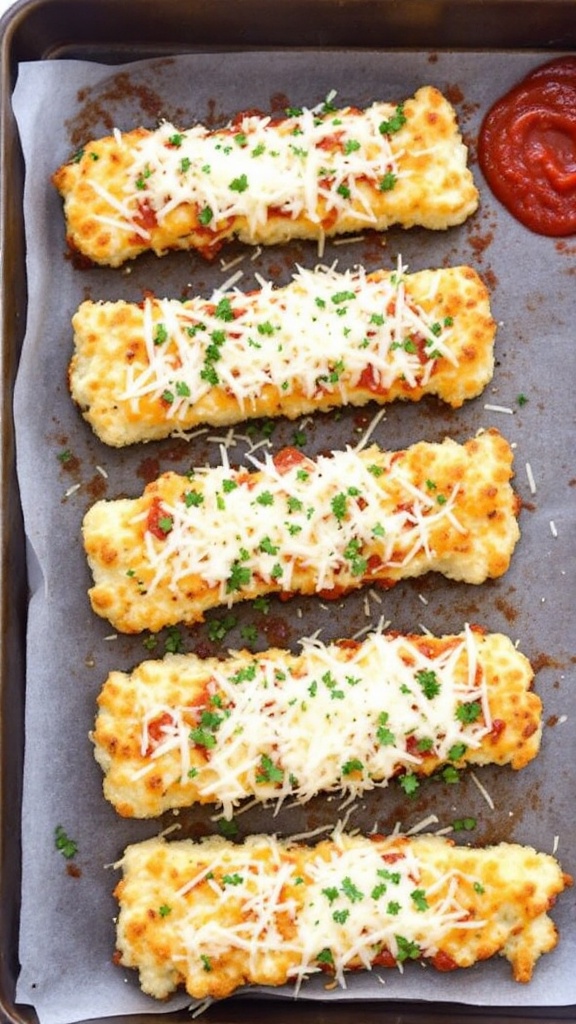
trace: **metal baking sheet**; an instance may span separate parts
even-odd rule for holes
[[[374,437],[384,446],[397,447],[418,439],[465,438],[482,426],[496,425],[516,446],[517,488],[524,500],[521,542],[507,577],[478,589],[431,578],[398,587],[366,613],[364,597],[356,595],[324,608],[314,601],[275,605],[265,618],[248,606],[233,609],[237,624],[226,634],[225,645],[238,646],[244,626],[258,626],[257,647],[281,641],[294,648],[299,637],[321,627],[323,639],[350,634],[383,617],[396,629],[458,630],[468,620],[510,633],[536,664],[547,724],[541,757],[521,775],[487,769],[477,775],[496,803],[493,812],[470,777],[448,790],[429,784],[409,804],[394,787],[370,795],[350,814],[350,827],[409,828],[434,813],[439,828],[466,814],[478,817],[474,843],[511,839],[551,850],[558,835],[558,854],[566,870],[575,871],[569,799],[574,770],[570,762],[570,656],[568,630],[572,562],[568,542],[571,469],[568,419],[572,358],[569,299],[574,246],[531,236],[512,221],[485,190],[474,159],[478,122],[489,101],[544,57],[540,54],[363,53],[361,65],[349,51],[195,55],[184,87],[180,63],[162,59],[121,69],[46,65],[59,73],[57,111],[38,103],[31,148],[27,147],[28,231],[28,328],[17,394],[16,421],[22,495],[30,553],[28,562],[33,595],[30,612],[24,841],[23,935],[30,944],[19,995],[29,1002],[48,992],[55,1021],[117,1013],[123,999],[133,1012],[152,1008],[136,994],[136,980],[110,965],[113,937],[111,889],[117,876],[102,866],[115,860],[126,843],[156,833],[159,823],[118,822],[101,797],[101,780],[87,741],[97,691],[109,667],[127,668],[148,654],[140,638],[106,639],[111,630],[91,615],[85,595],[88,577],[78,539],[81,514],[96,497],[136,493],[157,471],[219,460],[218,444],[203,436],[187,444],[173,441],[113,453],[95,440],[69,401],[64,374],[70,353],[69,316],[82,298],[140,298],[145,287],[167,294],[208,293],[229,271],[177,253],[163,260],[143,257],[126,271],[81,270],[65,257],[61,211],[46,177],[85,137],[165,116],[181,124],[197,118],[219,124],[238,109],[318,102],[334,87],[341,102],[365,103],[376,96],[401,98],[425,82],[437,83],[455,103],[482,192],[482,210],[467,226],[441,235],[393,232],[358,243],[327,246],[324,262],[392,266],[399,252],[411,270],[465,261],[477,267],[491,288],[498,331],[496,376],[487,394],[456,413],[430,402],[418,407],[390,406]],[[560,950],[540,963],[530,989],[512,985],[505,964],[484,965],[460,979],[410,977],[410,997],[512,1007],[570,1003],[573,903],[566,893],[555,916],[564,934]],[[295,429],[303,430],[308,453],[358,440],[371,416],[357,411],[296,424],[278,423],[271,440],[274,450],[292,441]],[[310,267],[318,260],[314,246],[294,245],[252,259],[237,245],[222,253],[227,264],[243,254],[241,287],[252,287],[255,270],[282,283],[296,262]],[[237,819],[241,833],[263,829],[289,834],[333,822],[341,815],[336,802],[319,799],[304,814],[286,809],[277,818],[251,812]],[[80,878],[71,878],[53,847],[53,827],[60,821],[78,839]],[[353,987],[336,998],[405,999],[405,979],[386,978],[386,986]],[[184,649],[214,651],[209,624],[180,631]],[[218,829],[205,812],[179,815],[184,834]],[[247,443],[240,438],[229,454],[239,462],[245,458]],[[525,470],[529,460],[538,487],[533,495]],[[500,415],[483,408],[486,403],[514,410]],[[154,654],[162,655],[167,638],[162,634]]]

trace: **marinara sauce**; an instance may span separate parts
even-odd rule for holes
[[[512,215],[533,232],[548,236],[566,236],[576,233],[576,57],[568,56],[555,59],[537,68],[494,104],[483,119],[479,139],[479,163],[490,188]]]

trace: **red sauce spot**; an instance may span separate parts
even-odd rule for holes
[[[502,720],[498,719],[494,719],[492,723],[492,728],[490,734],[495,740],[498,739],[505,729],[507,724]]]
[[[389,968],[392,968],[396,966],[396,960],[388,949],[384,948],[375,956],[372,962],[374,966],[381,966]]]
[[[297,449],[293,447],[288,446],[277,453],[274,457],[274,464],[279,473],[286,473],[295,467],[300,465],[304,462],[310,463],[310,460]]]
[[[156,214],[146,199],[138,204],[138,215],[134,217],[134,221],[138,226],[147,231],[150,231],[157,226],[157,219]]]
[[[164,727],[168,725],[172,722],[172,717],[168,712],[164,712],[156,719],[149,723],[148,730],[149,743],[144,756],[150,756],[158,743],[162,740]]]
[[[154,498],[150,507],[147,518],[146,525],[147,531],[160,540],[165,540],[171,528],[171,515],[163,508],[160,498]]]
[[[550,61],[536,69],[492,106],[484,119],[479,136],[479,159],[481,168],[493,192],[514,217],[535,233],[550,236],[566,236],[576,233],[576,57],[570,56]]]
[[[435,969],[441,972],[448,972],[457,969],[458,965],[450,955],[441,950],[432,958],[432,963]]]

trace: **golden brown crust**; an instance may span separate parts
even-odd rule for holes
[[[210,258],[225,241],[235,236],[249,244],[279,244],[294,238],[313,239],[371,229],[383,230],[393,224],[443,229],[463,222],[478,206],[478,193],[466,164],[467,152],[459,134],[454,110],[438,90],[426,85],[402,105],[404,122],[388,133],[378,131],[378,125],[395,116],[395,106],[375,103],[371,114],[349,108],[326,115],[326,121],[352,119],[345,135],[330,128],[314,155],[314,176],[326,184],[312,205],[294,209],[290,197],[275,193],[262,222],[239,202],[252,194],[248,177],[258,162],[276,151],[269,136],[252,136],[251,120],[239,119],[233,125],[210,133],[200,128],[202,146],[188,150],[184,135],[169,124],[152,133],[143,128],[93,141],[73,161],[58,168],[52,181],[63,197],[69,246],[94,262],[116,266],[151,248],[159,256],[171,249],[196,249]],[[237,182],[219,214],[214,214],[205,196],[198,191],[204,183],[200,174],[187,194],[186,183],[195,167],[208,169],[205,176],[211,181],[207,197],[214,193],[214,162],[224,149],[233,152],[224,174],[228,183]],[[363,152],[368,163],[351,172],[345,156],[342,187],[322,171],[359,135],[360,121],[368,116],[375,123],[375,138],[367,141]],[[290,118],[270,126],[279,150],[283,138],[288,145],[289,162],[277,167],[273,161],[262,174],[263,182],[275,176],[280,185],[291,167],[300,168],[305,146],[294,152],[294,133],[301,123]],[[376,161],[374,150],[384,136],[391,149],[387,165],[385,154]],[[165,161],[174,155],[174,164],[165,184]],[[157,164],[156,138],[164,163]],[[393,176],[383,188],[386,172]],[[134,159],[141,161],[134,172]]]
[[[98,698],[99,709],[92,738],[97,759],[105,773],[104,794],[123,817],[151,817],[196,803],[220,803],[228,815],[239,799],[276,800],[287,798],[304,803],[320,791],[339,789],[357,795],[403,772],[427,777],[449,762],[459,767],[495,763],[521,769],[538,754],[541,736],[541,699],[530,690],[533,674],[530,664],[506,636],[467,629],[456,637],[374,635],[359,643],[307,644],[299,656],[277,648],[255,655],[243,650],[222,661],[190,654],[143,662],[130,674],[114,671],[109,675]],[[321,744],[317,735],[317,721],[325,721]],[[429,679],[433,689],[423,694],[422,683]]]
[[[167,844],[159,838],[127,848],[122,862],[124,876],[115,890],[120,906],[117,928],[118,959],[121,965],[138,969],[144,992],[161,999],[182,984],[193,998],[223,998],[245,984],[281,985],[323,969],[343,984],[345,971],[423,959],[441,971],[469,967],[498,953],[510,961],[515,981],[529,982],[538,956],[555,948],[558,933],[548,913],[556,898],[571,881],[553,857],[512,843],[481,849],[455,846],[438,836],[381,838],[341,835],[311,848],[254,835],[239,846],[214,837],[202,843],[184,841]],[[450,921],[438,909],[450,886]]]
[[[89,593],[93,610],[123,632],[155,631],[178,622],[201,622],[206,609],[269,593],[318,594],[331,599],[367,583],[388,587],[405,578],[436,570],[450,578],[476,584],[505,573],[519,535],[517,499],[511,487],[512,452],[505,438],[492,429],[461,445],[447,439],[441,444],[418,443],[404,451],[384,453],[375,446],[360,452],[346,451],[313,461],[290,449],[254,473],[223,468],[198,471],[192,480],[168,472],[146,487],[140,499],[97,502],[86,514],[83,526],[84,546],[95,581]],[[238,522],[244,522],[242,537],[236,533]]]
[[[404,275],[379,270],[371,274],[299,271],[288,288],[231,294],[226,300],[227,321],[218,316],[218,300],[193,299],[183,302],[148,298],[144,304],[83,302],[73,318],[75,349],[69,372],[71,394],[97,435],[107,444],[118,446],[160,438],[204,423],[220,427],[254,417],[297,416],[344,406],[403,399],[416,401],[431,393],[456,408],[480,393],[492,377],[495,324],[491,316],[488,291],[476,272],[468,266]],[[212,365],[208,357],[215,330],[221,338],[217,364]],[[334,306],[334,296],[355,293],[357,299]],[[404,327],[400,341],[394,312],[399,309]],[[412,310],[422,319],[415,327]],[[317,311],[313,322],[310,317],[310,306]],[[424,323],[428,325],[428,336],[421,334]]]

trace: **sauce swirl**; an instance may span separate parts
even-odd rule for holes
[[[484,117],[479,138],[479,163],[491,190],[513,216],[533,232],[543,235],[559,237],[576,234],[576,56],[558,58],[538,67],[495,103]]]

